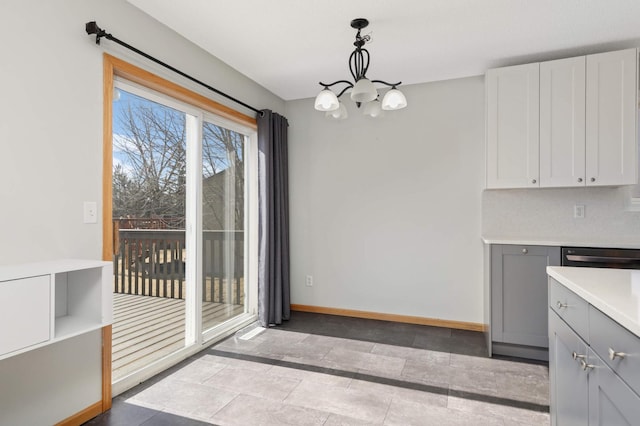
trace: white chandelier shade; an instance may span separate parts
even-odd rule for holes
[[[407,103],[405,95],[394,87],[387,92],[383,98],[382,105],[382,110],[398,110],[406,107]]]
[[[340,107],[335,110],[326,112],[325,115],[328,118],[336,120],[343,120],[347,118],[348,118],[348,114],[347,110],[345,106],[342,102],[339,102],[339,106]]]
[[[367,103],[364,108],[363,115],[373,118],[376,118],[381,117],[385,114],[381,106],[381,102],[377,99],[376,99],[372,101]]]
[[[358,102],[363,103],[372,101],[377,98],[378,94],[376,89],[373,83],[369,79],[363,78],[358,80],[354,86],[351,90],[351,98],[354,102]]]
[[[337,95],[327,88],[320,92],[317,96],[315,100],[315,109],[321,111],[336,111],[339,107],[339,101]]]

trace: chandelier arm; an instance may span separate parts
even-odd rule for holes
[[[380,80],[372,80],[372,83],[380,83],[393,88],[396,88],[396,86],[399,86],[403,83],[401,82],[400,82],[393,84]]]
[[[358,57],[357,55],[358,51],[356,48],[351,54],[349,60],[349,69],[352,76],[355,82],[359,81],[358,80],[358,76],[357,74],[358,68]],[[354,65],[356,70],[354,73]]]
[[[356,48],[351,54],[349,60],[349,68],[352,76],[355,82],[363,78],[366,78],[366,73],[368,69],[370,61],[370,55],[367,49]]]
[[[350,81],[346,80],[339,80],[330,84],[326,84],[322,82],[319,82],[319,85],[323,86],[324,88],[328,88],[340,83],[344,83],[347,84],[347,88],[344,89],[342,93],[349,88],[351,88],[354,86],[353,85]]]
[[[353,85],[350,85],[346,87],[337,95],[337,98],[341,98],[339,97],[342,96],[348,89],[353,88]]]
[[[362,59],[361,70],[361,78],[366,78],[366,74],[370,63],[370,55],[367,49],[359,49],[361,50],[361,54],[360,55]],[[366,63],[364,60],[364,56],[362,52],[366,53]]]

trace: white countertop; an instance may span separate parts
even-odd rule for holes
[[[640,248],[640,240],[637,238],[628,238],[630,239],[619,238],[611,239],[599,237],[582,238],[557,236],[551,237],[515,237],[493,236],[483,236],[482,239],[485,244],[500,244],[523,245],[560,246],[585,247],[620,248],[629,248],[636,249]]]
[[[547,266],[547,274],[552,277],[630,331],[640,338],[640,270],[623,269],[590,268]]]

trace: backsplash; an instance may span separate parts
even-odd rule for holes
[[[484,190],[482,197],[482,236],[509,238],[564,239],[592,240],[596,243],[601,240],[619,239],[626,242],[637,240],[640,244],[640,211],[628,211],[628,203],[632,187],[586,187],[584,188],[556,188],[493,190]],[[585,219],[574,219],[574,205],[585,205]]]

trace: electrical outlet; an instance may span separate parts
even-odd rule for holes
[[[306,286],[311,287],[313,286],[313,277],[311,275],[307,275],[306,278],[306,282],[305,280]]]
[[[86,224],[97,223],[97,202],[91,202],[85,201],[83,206],[84,222]]]
[[[583,205],[575,205],[574,208],[574,218],[581,219],[583,219],[585,216],[585,206]]]

